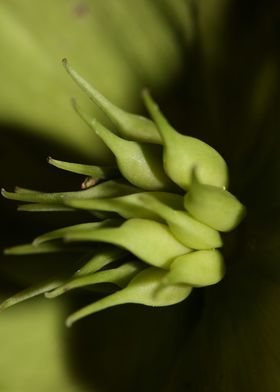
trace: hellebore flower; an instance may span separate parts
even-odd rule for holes
[[[258,226],[267,222],[262,205],[258,204],[262,193],[262,189],[254,202],[260,213],[260,222],[250,220],[245,229],[254,233],[255,241],[241,244],[242,257],[232,251],[234,243],[239,238],[222,233],[234,230],[244,216],[245,207],[226,189],[230,172],[221,156],[207,144],[180,134],[171,128],[147,92],[144,93],[144,99],[153,120],[124,113],[109,103],[64,62],[69,73],[104,111],[115,125],[114,133],[89,116],[73,101],[75,110],[103,140],[115,155],[116,164],[112,166],[97,166],[60,161],[52,158],[48,160],[52,166],[88,177],[82,183],[82,190],[68,192],[46,193],[17,187],[15,192],[1,191],[5,197],[27,203],[19,206],[20,211],[88,211],[88,222],[65,227],[40,235],[30,244],[20,245],[6,250],[7,254],[20,255],[66,252],[77,255],[78,265],[73,265],[73,273],[68,271],[12,296],[2,303],[2,309],[34,296],[44,293],[49,299],[86,287],[98,291],[93,302],[84,306],[79,304],[67,320],[68,325],[85,316],[119,304],[136,303],[149,306],[135,309],[135,321],[140,313],[142,321],[139,327],[133,322],[133,332],[127,326],[123,332],[123,323],[132,319],[134,310],[118,307],[108,313],[92,316],[87,325],[104,330],[104,322],[112,323],[110,316],[115,318],[109,342],[111,352],[131,352],[123,344],[136,345],[139,339],[141,348],[133,346],[141,358],[145,358],[145,348],[153,344],[155,339],[163,344],[163,349],[158,348],[148,363],[157,362],[144,378],[151,383],[151,390],[229,391],[246,390],[248,385],[258,391],[258,378],[253,376],[255,368],[251,369],[255,355],[265,357],[268,343],[265,333],[276,333],[271,324],[272,297],[277,296],[279,271],[273,250],[278,236],[271,235],[271,243],[264,242],[261,253],[256,254],[256,241],[261,241],[263,231]],[[107,357],[103,354],[104,342],[96,346],[99,362],[91,358],[96,369],[106,369]],[[259,369],[268,391],[273,391],[278,379],[266,379],[267,369]],[[129,364],[124,368],[119,365],[112,371],[117,382],[121,382],[124,372],[130,372]],[[189,142],[194,145],[184,162],[182,151]],[[133,367],[132,376],[126,382],[123,390],[130,390],[135,380]],[[269,360],[269,375],[277,366],[277,361]],[[269,187],[275,166],[267,166],[271,171],[265,188]],[[264,267],[262,261],[270,251],[270,264]],[[248,365],[250,381],[241,367]],[[162,384],[158,382],[164,368],[166,375]],[[92,383],[103,384],[96,373]],[[159,314],[158,307],[167,308]],[[164,357],[159,361],[158,356],[162,352]],[[277,355],[277,347],[270,349]],[[176,338],[169,340],[168,333]],[[133,136],[133,126],[138,130]],[[252,321],[257,329],[252,331]],[[156,336],[152,338],[150,327]],[[252,255],[256,263],[251,263]],[[202,297],[205,302],[201,308]],[[164,138],[165,131],[169,136]]]
[[[65,323],[69,326],[81,318],[112,306],[128,303],[136,303],[156,307],[176,304],[186,299],[195,287],[209,286],[217,283],[224,277],[225,265],[220,249],[224,243],[219,232],[234,230],[244,216],[245,208],[226,188],[228,183],[228,171],[226,163],[218,152],[200,140],[179,133],[170,126],[146,90],[142,96],[153,120],[125,112],[116,107],[85,81],[64,59],[63,64],[71,76],[116,125],[116,134],[90,117],[73,101],[75,109],[114,154],[116,165],[112,167],[103,167],[78,164],[49,159],[49,163],[62,169],[89,176],[82,184],[83,190],[74,192],[46,193],[19,188],[13,193],[2,190],[3,197],[30,203],[19,206],[22,211],[74,211],[79,208],[88,211],[91,218],[88,222],[63,228],[41,235],[30,244],[17,246],[6,250],[6,254],[24,254],[58,252],[84,252],[83,261],[73,276],[65,278],[55,278],[10,297],[0,307],[6,308],[29,297],[44,293],[50,299],[73,289],[102,283],[113,284],[113,292],[70,315]],[[96,247],[92,242],[109,243],[110,247]]]
[[[82,184],[82,191],[57,193],[49,195],[20,188],[8,197],[29,202],[18,208],[24,211],[89,211],[92,215],[89,224],[59,229],[39,236],[33,244],[10,249],[11,254],[68,251],[76,258],[95,247],[99,254],[88,254],[74,269],[73,276],[67,272],[15,296],[6,302],[7,306],[34,295],[44,293],[50,298],[87,285],[103,290],[104,301],[100,303],[100,293],[89,295],[99,304],[107,306],[105,293],[116,293],[127,288],[134,277],[149,269],[144,261],[128,258],[131,252],[115,245],[97,244],[75,238],[87,231],[114,230],[120,228],[126,219],[150,220],[166,226],[179,243],[185,238],[192,243],[181,244],[188,249],[195,243],[198,250],[178,256],[164,279],[162,288],[186,276],[190,287],[212,286],[205,288],[193,289],[188,298],[176,305],[161,308],[129,305],[114,307],[77,323],[68,333],[76,345],[73,357],[78,357],[80,371],[94,389],[105,391],[117,390],[214,392],[257,391],[275,392],[280,389],[279,364],[279,233],[279,154],[278,109],[279,95],[275,94],[279,81],[279,64],[271,50],[273,46],[273,18],[266,12],[262,12],[265,23],[254,26],[254,4],[248,6],[241,2],[231,2],[231,11],[238,5],[250,12],[236,37],[236,31],[221,43],[222,29],[233,24],[221,17],[230,2],[220,2],[225,8],[221,11],[216,2],[202,1],[196,3],[201,12],[196,25],[200,25],[201,48],[205,56],[199,65],[208,74],[204,80],[200,68],[194,90],[202,86],[202,91],[209,100],[205,106],[199,101],[196,105],[206,118],[196,128],[205,128],[204,140],[209,139],[223,154],[229,164],[230,186],[246,204],[249,213],[242,227],[230,234],[220,235],[219,231],[226,230],[244,214],[230,208],[232,197],[227,197],[222,210],[218,206],[219,194],[228,195],[227,190],[214,183],[203,183],[196,165],[192,165],[186,185],[172,178],[172,161],[161,166],[177,185],[171,190],[164,190],[162,170],[158,174],[163,189],[152,190],[133,185],[120,178],[120,171],[114,167],[101,167],[69,163],[50,159],[50,164],[88,176]],[[148,121],[142,120],[147,125],[138,134],[138,142],[157,144],[163,135]],[[76,106],[77,111],[106,137],[111,135]],[[137,130],[129,125],[116,135],[128,141]],[[72,296],[70,301],[76,300],[75,311],[89,302],[87,297]],[[204,191],[217,194],[212,203],[200,204]],[[255,46],[246,34],[248,25],[258,31]],[[217,285],[224,272],[221,268],[221,253],[225,256],[226,272],[223,280]],[[117,128],[125,126],[117,109],[119,121],[109,116]],[[66,132],[76,130],[75,124],[71,121],[64,125]],[[213,7],[209,24],[204,25],[207,9]],[[92,146],[82,138],[90,155]],[[128,290],[123,297],[124,301],[134,293]],[[29,110],[34,111],[29,99],[25,99]],[[221,23],[215,28],[215,12]],[[122,173],[129,174],[123,160]],[[221,247],[221,237],[225,243],[221,250],[216,249]],[[11,106],[4,93],[6,105]],[[189,228],[188,237],[182,234]],[[234,12],[226,12],[230,19]],[[168,61],[175,58],[167,54]],[[60,241],[64,236],[69,242]],[[239,50],[234,50],[237,41]],[[85,49],[86,61],[89,53]],[[105,282],[105,287],[97,285]],[[226,212],[228,219],[223,221]]]

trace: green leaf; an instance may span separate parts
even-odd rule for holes
[[[36,299],[7,310],[1,313],[0,332],[1,359],[0,364],[0,389],[4,392],[47,392],[51,391],[70,392],[90,392],[87,388],[82,386],[71,375],[65,360],[65,353],[63,347],[66,342],[65,336],[61,331],[61,327],[65,313],[65,304],[61,301],[49,301]],[[91,392],[96,389],[90,388]]]

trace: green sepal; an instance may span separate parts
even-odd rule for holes
[[[148,193],[145,194],[139,193],[137,197],[142,198],[144,204],[148,205],[154,213],[158,214],[161,218],[165,220],[171,232],[177,240],[187,247],[194,249],[208,249],[221,247],[223,243],[220,235],[218,231],[198,221],[190,216],[187,212],[172,208],[159,199],[152,198]]]
[[[126,286],[133,277],[146,267],[144,264],[137,261],[131,261],[127,262],[116,268],[104,270],[94,273],[86,275],[79,276],[75,276],[68,280],[58,287],[51,291],[45,293],[46,298],[53,298],[63,294],[69,291],[74,289],[96,284],[105,283],[112,283],[122,288]]]
[[[123,222],[121,220],[107,219],[109,220],[95,222],[91,222],[79,224],[71,226],[64,227],[44,234],[34,239],[33,244],[35,246],[37,246],[45,242],[51,241],[63,238],[68,235],[74,233],[78,233],[86,231],[90,231],[103,227],[113,227]]]
[[[204,183],[222,187],[226,187],[228,183],[228,172],[226,163],[219,153],[201,140],[178,133],[168,122],[160,111],[158,107],[152,99],[147,90],[143,92],[144,101],[152,118],[155,122],[161,135],[163,142],[163,162],[165,171],[172,180],[183,189],[188,190],[191,184],[193,166],[196,167],[199,179]]]
[[[140,259],[151,265],[163,268],[168,268],[173,259],[178,256],[192,251],[174,238],[167,226],[155,221],[144,219],[139,219],[138,218],[126,220],[121,226],[114,228],[102,228],[90,231],[76,232],[68,235],[65,238],[70,241],[95,241],[106,242],[125,248]]]
[[[45,293],[47,292],[55,289],[63,283],[63,280],[59,278],[52,278],[45,281],[27,288],[21,291],[10,297],[4,301],[0,304],[0,310],[3,310],[26,300]]]
[[[76,104],[75,106],[76,110],[79,114],[103,141],[112,152],[116,158],[118,167],[123,176],[132,184],[145,190],[169,190],[174,188],[174,185],[166,175],[162,168],[162,148],[163,147],[146,143],[141,143],[124,139],[112,132],[96,120],[91,118]]]
[[[4,250],[4,254],[7,255],[20,255],[48,253],[63,252],[71,252],[69,253],[78,252],[82,252],[89,249],[85,246],[78,246],[72,247],[67,244],[65,244],[58,242],[60,243],[48,243],[40,245],[29,244],[25,244],[11,247]]]
[[[150,205],[149,200],[152,199],[158,200],[162,203],[166,204],[172,208],[183,208],[183,197],[174,193],[160,192],[140,192],[138,193],[112,198],[88,200],[71,200],[65,204],[74,208],[97,211],[111,211],[116,213],[125,218],[141,218],[159,220],[161,221],[160,215],[154,210],[152,205]],[[149,198],[148,203],[144,197],[146,194]]]
[[[184,199],[184,205],[187,211],[197,220],[217,230],[224,232],[232,230],[238,225],[245,215],[246,210],[245,208],[234,195],[224,189],[210,185],[202,184],[198,179],[195,171],[193,171],[191,187]]]
[[[170,272],[166,276],[166,282],[175,284],[176,283],[184,283],[196,287],[201,287],[216,284],[223,279],[225,272],[225,266],[222,254],[217,250],[199,250],[176,258],[172,263],[170,267]]]
[[[159,268],[149,267],[133,278],[127,287],[97,301],[79,310],[68,317],[65,324],[69,327],[78,320],[89,315],[105,309],[111,307],[127,303],[136,303],[154,307],[167,306],[175,304],[180,302],[187,298],[191,292],[192,287],[184,284],[173,284],[167,285],[163,283],[168,272]]]
[[[78,277],[94,273],[103,268],[107,265],[111,263],[119,260],[124,257],[128,256],[129,253],[124,249],[113,246],[106,244],[107,245],[101,244],[103,245],[98,247],[95,254],[81,267],[79,269],[74,275]]]
[[[116,177],[118,173],[118,171],[115,167],[107,166],[109,167],[103,166],[90,165],[67,162],[54,159],[50,157],[48,157],[48,163],[54,166],[63,170],[91,177],[95,179],[102,179],[102,180],[110,178]]]
[[[16,186],[15,189],[15,193],[26,193],[24,194],[28,193],[32,194],[39,193],[43,193],[40,191],[38,191],[27,188]],[[1,191],[5,191],[3,187]]]
[[[121,180],[108,180],[88,189],[71,192],[60,192],[46,193],[38,191],[26,190],[21,190],[23,188],[17,188],[16,189],[16,192],[8,192],[4,189],[1,190],[2,195],[6,198],[11,200],[15,200],[25,202],[31,202],[43,204],[48,203],[59,204],[63,205],[64,201],[72,199],[86,199],[111,197],[123,195],[138,192],[142,190],[130,184],[125,181],[120,179]],[[17,189],[21,189],[18,192]]]
[[[161,138],[157,129],[153,122],[145,117],[126,112],[113,104],[91,85],[78,74],[68,63],[67,59],[63,59],[62,61],[67,71],[78,85],[82,88],[93,102],[103,111],[116,127],[120,134],[124,137],[136,141],[161,144]]]
[[[50,204],[46,203],[32,203],[30,204],[24,204],[17,207],[18,212],[19,211],[30,212],[68,212],[70,211],[75,212],[75,209],[66,206],[53,203]]]

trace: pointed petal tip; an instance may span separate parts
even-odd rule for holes
[[[151,96],[150,91],[147,87],[144,87],[142,90],[141,94],[144,100],[145,97],[149,97]]]
[[[73,321],[70,315],[66,320],[65,323],[66,327],[68,328],[72,327],[72,326],[75,321],[74,319]]]
[[[148,110],[151,110],[151,108],[156,109],[158,110],[159,108],[158,104],[155,102],[153,98],[149,89],[148,88],[144,88],[142,91],[142,97],[146,106]]]
[[[12,254],[12,253],[10,249],[12,248],[6,248],[3,250],[3,254],[5,255],[9,255]]]
[[[6,197],[7,193],[8,192],[4,189],[6,188],[1,188],[1,195],[4,197]]]
[[[72,106],[75,111],[80,117],[83,120],[91,127],[95,130],[93,126],[94,126],[94,122],[90,115],[84,111],[78,103],[75,97],[71,97],[70,101]]]
[[[61,292],[62,293],[57,293],[57,290],[52,290],[54,291],[51,291],[44,293],[45,298],[50,299],[51,299],[55,298],[61,294],[63,293]]]
[[[37,247],[43,242],[40,238],[39,236],[38,238],[36,238],[32,241],[32,245],[35,247]]]
[[[12,296],[6,299],[2,302],[0,304],[0,312],[5,310],[15,305],[20,302],[22,302],[16,298],[18,296],[16,295],[17,296]]]
[[[148,108],[149,103],[151,103],[152,99],[151,94],[148,88],[144,88],[142,91],[142,98],[147,108]]]
[[[68,243],[75,241],[75,234],[69,234],[65,236],[64,235],[63,242]]]
[[[16,187],[13,192],[12,190],[11,192],[6,190],[5,188],[1,188],[1,195],[7,199],[10,199],[10,195],[14,194],[16,190]]]
[[[6,309],[12,305],[10,304],[9,303],[9,299],[6,299],[8,300],[4,300],[1,304],[0,302],[0,312],[5,310]]]

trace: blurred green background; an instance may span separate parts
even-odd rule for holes
[[[0,9],[0,184],[8,190],[16,185],[46,191],[78,189],[81,180],[78,176],[60,172],[47,165],[45,158],[49,155],[59,159],[87,163],[104,163],[112,159],[107,149],[76,115],[70,105],[70,97],[75,96],[88,111],[106,122],[105,118],[69,78],[61,64],[61,59],[67,57],[73,67],[112,101],[127,110],[145,114],[140,97],[141,89],[150,88],[165,114],[176,129],[204,140],[220,151],[230,165],[231,190],[248,206],[248,218],[233,236],[228,239],[225,251],[228,264],[228,272],[224,282],[215,287],[197,291],[186,303],[164,309],[150,309],[132,305],[106,311],[80,322],[70,330],[65,329],[64,319],[71,309],[90,300],[90,294],[74,295],[61,301],[34,300],[19,305],[0,314],[0,392],[162,391],[221,392],[249,391],[274,392],[280,389],[279,293],[280,271],[279,249],[280,193],[279,179],[280,83],[280,6],[278,1],[206,0],[49,0],[1,0]],[[29,241],[36,235],[55,227],[78,221],[84,216],[17,213],[15,203],[1,199],[1,248]],[[68,257],[0,257],[0,296],[4,298],[15,291],[67,267],[72,260]]]

